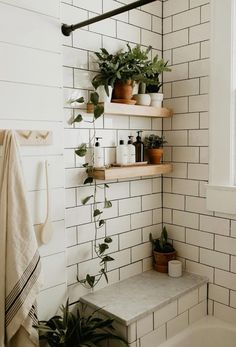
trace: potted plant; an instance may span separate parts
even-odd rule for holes
[[[97,315],[95,316],[96,311],[89,315],[85,315],[82,304],[78,304],[74,313],[69,311],[69,304],[67,300],[66,305],[61,307],[62,314],[54,316],[47,321],[40,321],[38,325],[34,327],[39,331],[39,338],[41,341],[45,341],[52,347],[93,347],[100,346],[101,341],[116,340],[120,342],[120,346],[128,346],[128,343],[121,337],[116,334],[113,327],[113,320],[108,318],[99,318]]]
[[[139,93],[135,97],[137,104],[146,105],[149,100],[149,105],[157,107],[161,107],[163,99],[163,94],[159,93],[160,87],[161,89],[162,84],[159,79],[159,76],[165,71],[171,71],[169,67],[167,66],[168,62],[166,62],[162,59],[159,59],[157,54],[152,60],[146,60],[143,67],[141,74],[134,77],[139,83]]]
[[[176,259],[176,252],[172,245],[166,240],[168,240],[168,236],[167,232],[166,227],[163,227],[163,229],[161,235],[159,239],[153,239],[151,232],[150,235],[150,241],[152,242],[153,248],[154,266],[155,270],[159,272],[166,273],[168,272],[168,261]]]
[[[145,137],[144,141],[145,147],[147,150],[149,160],[150,164],[160,164],[162,156],[163,156],[163,145],[168,142],[164,140],[164,137],[153,134],[150,135]]]
[[[95,53],[98,59],[98,63],[100,70],[98,74],[93,78],[92,83],[96,90],[100,86],[104,86],[106,93],[110,95],[109,92],[109,86],[113,88],[112,100],[113,102],[130,103],[135,103],[135,100],[131,100],[133,95],[133,87],[135,80],[135,76],[136,76],[142,73],[145,64],[148,59],[148,52],[150,51],[150,47],[145,50],[141,50],[141,46],[139,44],[132,49],[128,43],[127,45],[128,51],[119,51],[114,54],[110,54],[106,49],[102,48],[100,52]]]

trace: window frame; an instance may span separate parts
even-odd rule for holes
[[[214,211],[232,214],[236,214],[236,182],[235,177],[236,171],[235,164],[235,137],[236,133],[235,128],[235,70],[234,63],[235,59],[236,25],[235,13],[236,4],[236,0],[211,0],[211,32],[210,69],[209,130],[209,183],[206,189],[207,205],[207,209]]]

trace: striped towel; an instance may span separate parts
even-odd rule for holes
[[[15,133],[9,130],[5,134],[3,147],[2,170],[0,185],[0,253],[1,257],[0,266],[0,347],[29,347],[38,346],[38,335],[36,330],[31,326],[37,322],[36,307],[36,300],[40,287],[40,259],[38,251],[38,247],[26,199],[26,193],[21,165],[18,145]]]

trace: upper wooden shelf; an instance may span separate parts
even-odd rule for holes
[[[119,179],[132,178],[144,176],[154,176],[154,175],[170,173],[172,170],[172,165],[170,164],[160,164],[158,165],[145,165],[141,166],[119,167],[115,167],[100,169],[95,169],[93,173],[93,177],[96,179],[101,180],[106,180]]]
[[[161,108],[149,106],[133,105],[114,103],[110,102],[112,103],[104,103],[104,114],[121,115],[143,116],[152,117],[159,117],[161,118],[170,117],[173,115],[173,111],[171,109],[165,108]],[[87,109],[87,112],[92,113],[92,109]]]

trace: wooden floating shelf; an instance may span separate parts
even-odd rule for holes
[[[108,180],[119,179],[132,178],[144,176],[152,176],[162,174],[170,173],[172,170],[172,165],[170,164],[160,164],[158,165],[145,165],[141,166],[123,167],[114,167],[102,169],[95,169],[93,173],[93,177],[96,179],[101,180]]]
[[[118,103],[114,103],[110,102],[112,103],[104,103],[104,114],[119,115],[128,115],[137,116],[158,117],[163,118],[167,117],[171,117],[173,115],[173,111],[171,109],[165,108],[148,106],[134,105],[122,104]],[[93,108],[91,108],[92,104],[87,104],[87,110],[88,114],[93,112]]]

